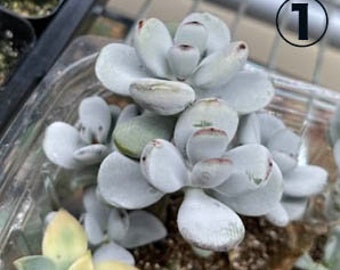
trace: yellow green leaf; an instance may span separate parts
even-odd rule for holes
[[[138,269],[132,266],[121,262],[115,261],[108,261],[106,262],[102,262],[95,265],[95,270],[138,270]]]
[[[53,261],[45,256],[38,255],[36,256],[29,256],[23,257],[15,261],[14,262],[14,266],[15,266],[17,270],[55,270],[57,269]]]
[[[45,232],[43,240],[42,247],[43,255],[48,257],[53,260],[59,269],[68,269],[69,266],[79,258],[87,251],[87,239],[86,234],[83,228],[77,220],[65,210],[61,209],[52,220],[48,226]]]
[[[92,256],[90,251],[87,251],[84,255],[74,262],[68,270],[94,270],[94,264],[93,266]]]

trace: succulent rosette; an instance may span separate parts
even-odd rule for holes
[[[244,42],[231,42],[229,29],[222,20],[208,13],[193,13],[186,17],[179,25],[173,39],[167,28],[160,20],[153,18],[139,21],[136,26],[134,38],[134,46],[116,43],[108,45],[102,49],[98,57],[95,68],[97,77],[105,87],[117,94],[131,97],[143,108],[161,115],[174,115],[181,112],[190,104],[197,99],[208,97],[216,97],[226,100],[239,114],[246,114],[261,109],[269,103],[274,94],[274,90],[266,75],[257,72],[241,71],[248,57],[248,45]]]
[[[55,122],[48,126],[46,130],[43,142],[43,149],[45,154],[51,162],[64,168],[69,169],[76,169],[83,168],[89,165],[99,164],[107,155],[113,151],[111,140],[112,131],[120,110],[117,106],[109,106],[101,97],[88,97],[81,101],[78,111],[79,119],[76,127],[64,122]]]

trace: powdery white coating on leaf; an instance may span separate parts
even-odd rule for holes
[[[294,197],[284,196],[281,201],[282,206],[283,206],[287,213],[290,221],[294,221],[302,219],[305,213],[308,203],[308,198],[298,198]]]
[[[120,241],[126,237],[130,224],[129,216],[127,212],[124,209],[112,208],[110,212],[107,224],[107,229],[108,235],[110,240],[117,242]]]
[[[132,160],[124,156],[118,152],[114,152],[107,157],[101,164],[98,175],[98,188],[101,195],[108,204],[118,205],[126,209],[138,209],[146,207],[158,201],[164,194],[157,190],[149,184],[142,174],[139,163]]]
[[[135,263],[134,257],[132,255],[129,251],[117,244],[113,242],[108,242],[110,243],[104,244],[101,246],[96,250],[95,251],[93,255],[93,260],[95,264],[102,263],[100,262],[114,261],[118,261],[126,263],[130,265],[134,265]]]
[[[293,170],[284,174],[284,194],[289,196],[296,197],[309,197],[317,194],[321,192],[325,189],[327,182],[328,173],[322,168],[317,166],[313,166],[309,165],[310,166],[299,166]]]
[[[241,118],[239,127],[238,136],[238,142],[242,144],[253,144],[251,143],[259,144],[261,143],[260,132],[260,125],[259,120],[256,114],[252,113],[253,114],[246,115]]]
[[[155,18],[150,18],[148,19],[142,20],[137,23],[134,35],[134,45],[139,56],[142,60],[145,66],[156,76],[160,78],[168,78],[170,73],[167,61],[167,55],[168,51],[172,45],[172,39],[170,34],[166,26],[159,20]]]
[[[130,221],[130,225],[129,229],[125,238],[123,239],[119,243],[126,248],[134,248],[155,242],[160,240],[166,237],[167,233],[166,229],[159,219],[153,215],[145,211],[134,211],[129,214]]]
[[[83,217],[83,224],[85,231],[86,232],[88,241],[90,244],[95,246],[100,244],[104,241],[105,237],[103,232],[96,218],[96,217],[89,213],[85,213]]]
[[[230,43],[231,37],[229,29],[225,23],[219,18],[211,14],[206,12],[202,13],[196,12],[198,13],[193,13],[188,16],[182,21],[181,25],[192,22],[197,22],[203,25],[206,29],[208,33],[208,39],[206,45],[207,54],[210,54],[214,52],[222,49],[226,47]]]
[[[280,169],[282,173],[285,173],[295,169],[298,165],[298,161],[297,161],[296,157],[293,157],[286,153],[281,152],[273,150],[272,149],[271,153],[274,160],[276,162]]]
[[[197,131],[204,128],[212,128],[219,129],[225,132],[231,141],[236,132],[238,124],[238,116],[236,112],[224,101],[219,99],[213,98],[208,98],[206,99],[201,99],[194,103],[192,107],[190,107],[180,115],[175,128],[174,137],[174,142],[176,146],[180,151],[184,155],[186,155],[186,148],[187,142],[191,135]]]
[[[86,146],[85,146],[76,150],[73,154],[74,159],[86,165],[91,165],[99,163],[111,152],[110,148],[105,145],[101,144],[94,144]]]
[[[261,140],[261,144],[265,145],[267,144],[269,139],[278,131],[286,127],[282,120],[275,116],[267,112],[258,112],[257,115],[259,121],[260,127]]]
[[[333,146],[340,138],[340,105],[338,104],[336,108],[336,110],[331,120],[330,120],[328,133],[330,141],[330,142]]]
[[[280,201],[283,193],[283,182],[282,175],[277,165],[274,162],[273,172],[267,184],[253,191],[251,191],[242,195],[231,197],[224,196],[217,192],[213,191],[214,196],[222,202],[231,208],[236,212],[243,215],[250,216],[261,216],[266,214],[273,210]]]
[[[179,230],[182,236],[191,244],[203,249],[218,251],[227,251],[235,247],[244,239],[245,229],[241,220],[238,215],[229,208],[218,201],[208,196],[201,189],[189,189],[186,193],[185,198],[179,209],[177,221]]]
[[[60,122],[55,122],[46,128],[43,144],[43,149],[45,154],[49,160],[55,164],[67,169],[75,169],[81,167],[81,163],[74,159],[73,154],[76,150],[86,145],[81,139],[77,129],[70,125],[66,123]]]
[[[141,170],[143,174],[152,186],[165,193],[172,193],[180,189],[184,186],[188,184],[188,174],[185,162],[176,147],[168,141],[160,139],[155,139],[148,143],[144,149],[141,156],[140,162]]]
[[[215,88],[206,92],[205,94],[211,96],[215,96],[225,100],[241,115],[255,112],[263,108],[268,105],[274,96],[275,92],[274,88],[271,82],[268,77],[268,75],[260,72],[248,71],[241,71],[236,74],[231,79],[228,83]]]
[[[229,143],[229,138],[226,132],[222,130],[210,127],[212,128],[204,128],[197,131],[192,134],[187,141],[186,150],[187,157],[191,164],[195,164],[200,161],[205,159],[214,158],[220,158],[226,150]]]
[[[149,76],[145,70],[137,55],[136,51],[133,47],[126,45],[117,43],[113,43],[104,47],[100,52],[96,62],[95,68],[95,72],[97,77],[106,88],[115,93],[121,95],[125,96],[129,96],[129,87],[132,82],[137,79],[147,77]]]
[[[193,73],[194,69],[196,68],[198,63],[200,59],[200,53],[198,49],[194,47],[187,45],[175,45],[171,47],[167,55],[167,59],[170,67],[173,73],[178,80],[184,80]]]
[[[210,55],[203,59],[192,76],[190,78],[194,85],[200,88],[207,89],[212,89],[223,86],[236,74],[242,69],[248,57],[248,46],[243,42],[233,42],[225,48]],[[211,97],[210,91],[207,90],[207,95]],[[227,100],[227,94],[222,97]],[[247,83],[246,79],[241,83]],[[238,90],[239,86],[238,86],[237,91],[238,92],[241,90]],[[239,105],[237,104],[230,103],[234,105]],[[231,95],[232,91],[228,94]],[[230,99],[233,101],[235,99]]]
[[[337,140],[333,148],[333,153],[336,164],[339,169],[340,167],[340,140]]]
[[[195,21],[188,21],[188,22],[180,24],[175,34],[174,41],[176,45],[188,45],[192,47],[196,47],[198,49],[199,55],[204,53],[206,46],[209,33],[208,32],[205,26],[199,22]]]
[[[199,162],[193,167],[192,172],[190,178],[190,185],[194,187],[205,188],[213,188],[220,185],[227,180],[230,176],[233,170],[233,163],[231,160],[222,158],[216,158],[210,159],[203,160]]]
[[[275,225],[279,227],[284,227],[288,225],[289,221],[289,217],[286,211],[280,203],[278,203],[265,217],[268,221]]]
[[[82,139],[88,143],[98,142],[103,144],[107,142],[112,123],[112,118],[110,109],[106,102],[102,98],[94,96],[83,99],[79,106],[78,110],[79,116],[79,121],[81,126],[80,133]]]
[[[169,81],[148,78],[144,79],[136,80],[130,87],[130,92],[133,99],[142,107],[158,114],[163,115],[173,115],[178,113],[182,111],[191,103],[195,100],[195,93],[193,89],[187,84],[179,82]]]
[[[140,113],[140,111],[137,105],[135,104],[129,104],[124,107],[119,115],[119,116],[116,122],[116,125],[118,125],[127,121],[139,115]]]

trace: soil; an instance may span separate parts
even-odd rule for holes
[[[320,260],[323,252],[322,248],[325,241],[325,236],[323,235],[316,237],[316,231],[313,227],[296,223],[284,228],[280,228],[272,225],[262,218],[254,218],[242,217],[246,228],[246,235],[244,241],[234,250],[228,253],[215,253],[211,256],[207,258],[198,257],[194,252],[191,247],[181,236],[178,232],[176,221],[178,209],[182,200],[182,195],[176,195],[167,199],[167,215],[159,218],[165,220],[165,224],[168,230],[168,237],[162,241],[139,248],[133,251],[136,261],[136,265],[139,269],[148,270],[229,270],[284,270],[292,269],[295,261],[305,250],[311,250],[314,259]]]
[[[0,0],[0,4],[10,10],[22,16],[29,17],[35,17],[46,16],[52,13],[54,9],[55,9],[59,2],[58,0],[17,0],[19,1],[11,0]]]

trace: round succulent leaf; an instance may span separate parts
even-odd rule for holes
[[[116,122],[122,110],[119,106],[113,104],[109,104],[111,105],[108,105],[110,110],[111,116],[114,123]]]
[[[234,137],[239,122],[237,113],[224,101],[220,99],[212,98],[197,100],[194,104],[181,114],[176,124],[174,135],[174,141],[176,146],[180,151],[184,155],[186,155],[186,147],[188,140],[192,134],[199,130],[207,128],[212,128],[221,130],[225,132],[230,140]]]
[[[146,245],[160,240],[166,237],[167,233],[166,229],[160,220],[155,216],[145,211],[134,211],[129,214],[130,224],[128,231],[125,238],[118,242],[122,246],[126,248],[130,249]]]
[[[207,195],[200,189],[188,189],[186,192],[185,198],[179,209],[177,220],[178,227],[181,234],[186,241],[193,245],[203,249],[217,251],[227,251],[235,247],[244,239],[245,229],[241,220],[236,213],[225,205]]]
[[[251,189],[255,189],[266,184],[270,178],[273,168],[274,163],[271,155],[267,148],[259,144],[248,144],[234,148],[226,153],[223,157],[229,159],[233,162],[235,170],[233,171],[236,173],[245,173],[248,177],[248,185]],[[247,184],[242,182],[243,186]]]
[[[280,169],[283,174],[293,170],[298,166],[298,162],[296,158],[297,157],[293,157],[286,153],[281,152],[273,150],[272,149],[271,153],[274,160],[276,162]]]
[[[334,145],[336,142],[340,137],[340,105],[338,104],[336,108],[335,112],[332,118],[329,123],[328,135],[330,140],[331,145]]]
[[[174,145],[167,141],[160,139],[156,139],[149,142],[144,149],[141,156],[140,162],[141,170],[143,174],[152,186],[165,193],[172,193],[180,189],[184,186],[188,184],[188,172],[184,161],[180,153]]]
[[[47,127],[43,141],[43,149],[45,154],[49,160],[55,164],[67,169],[74,169],[79,168],[83,165],[73,158],[73,154],[76,150],[86,145],[81,139],[77,129],[70,125],[66,123],[60,122],[55,122]]]
[[[274,115],[267,112],[258,112],[257,115],[259,121],[261,138],[261,144],[266,145],[271,137],[278,131],[285,128],[285,125],[282,120],[277,117]]]
[[[233,42],[225,48],[210,55],[203,59],[190,79],[195,86],[204,89],[213,89],[224,86],[231,78],[238,75],[237,73],[242,69],[248,57],[249,50],[247,45],[243,42]],[[243,97],[242,93],[242,89],[246,87],[239,83],[234,83],[232,91],[228,91],[228,94],[223,94],[223,98],[229,101],[232,101],[232,105],[239,110],[240,108],[241,102],[245,102],[250,103],[248,99],[250,99],[249,95],[255,89],[247,87],[247,101],[244,96],[243,101],[238,101]],[[243,78],[242,83],[253,87],[253,85]],[[211,91],[206,90],[206,94],[211,97],[212,96]],[[235,92],[239,93],[236,100],[235,96],[236,96]],[[224,93],[224,88],[219,91]],[[232,97],[228,97],[229,93]]]
[[[325,262],[329,268],[330,269],[335,269],[339,268],[340,264],[340,256],[339,252],[340,244],[339,238],[340,240],[340,229],[339,225],[336,225],[332,230],[329,235],[325,246],[324,251],[323,262]]]
[[[105,240],[105,236],[100,224],[97,220],[95,216],[89,213],[85,213],[83,216],[83,224],[85,232],[86,232],[88,241],[90,245],[95,246],[99,245],[100,244]]]
[[[96,268],[95,269],[97,270],[97,265],[98,265],[105,262],[113,261],[117,261],[125,263],[129,265],[134,265],[135,263],[134,257],[132,255],[129,251],[117,244],[113,242],[109,242],[109,243],[101,245],[99,248],[94,251],[93,260],[95,264]],[[114,268],[108,268],[108,270],[112,270],[117,268],[112,267]]]
[[[276,226],[280,227],[284,227],[288,225],[289,221],[289,217],[286,211],[282,205],[280,204],[282,203],[278,203],[270,212],[265,215],[265,218],[270,222]]]
[[[161,115],[173,115],[178,113],[182,111],[191,103],[195,100],[195,93],[193,89],[187,84],[181,82],[169,81],[148,78],[144,79],[136,80],[130,87],[130,92],[133,99],[143,108]]]
[[[242,115],[252,113],[257,111],[263,108],[268,105],[274,96],[275,90],[271,82],[268,77],[268,75],[261,72],[247,71],[240,71],[232,77],[228,83],[202,93],[203,95],[214,96],[226,100],[238,113]]]
[[[65,210],[61,209],[56,215],[47,227],[43,237],[42,248],[42,253],[43,255],[52,259],[59,269],[65,269],[69,267],[73,262],[84,254],[87,250],[87,239],[86,234],[83,228],[77,220]]]
[[[131,119],[125,122],[117,124],[113,134],[113,139],[116,146],[122,153],[132,158],[139,159],[143,150],[147,143],[154,139],[159,139],[170,140],[172,136],[176,120],[174,117],[156,115],[151,113],[144,113],[144,114]]]
[[[147,207],[158,201],[164,195],[162,193],[150,185],[143,175],[139,163],[128,158],[118,152],[114,152],[107,157],[101,164],[98,175],[98,189],[102,197],[108,204],[121,206],[121,208],[130,209],[138,209]]]
[[[90,251],[87,251],[83,256],[78,259],[72,264],[68,270],[94,270],[94,265],[92,261],[92,256]]]
[[[281,202],[282,205],[286,211],[289,217],[289,221],[294,221],[302,219],[304,215],[307,208],[308,202],[308,198],[300,198],[287,196],[283,196]]]
[[[13,264],[17,270],[35,270],[39,269],[50,270],[57,270],[57,268],[53,261],[49,258],[45,256],[37,255],[33,255],[35,256],[26,256],[16,260]]]
[[[333,154],[337,167],[340,168],[340,140],[337,140],[334,145],[333,150]]]
[[[95,265],[95,270],[131,270],[140,270],[132,266],[121,262],[115,261],[109,261],[107,262],[102,262]]]
[[[215,158],[203,160],[199,162],[193,167],[192,172],[190,178],[190,186],[194,187],[203,188],[213,188],[219,186],[229,178],[233,170],[233,163],[231,160],[223,158]]]
[[[260,132],[260,125],[259,120],[256,114],[252,113],[244,116],[240,119],[240,123],[238,133],[238,142],[241,144],[259,144],[261,143]]]
[[[168,51],[172,45],[172,39],[170,34],[166,26],[159,20],[155,18],[151,18],[147,19],[141,20],[136,24],[136,28],[134,34],[134,45],[137,51],[145,66],[156,76],[160,78],[168,78],[170,73],[169,68],[167,61],[167,55]]]
[[[325,189],[327,182],[328,174],[323,168],[316,166],[309,165],[305,166],[299,166],[295,168],[295,169],[284,174],[284,194],[289,196],[296,197],[309,197],[317,194],[321,192]]]
[[[102,231],[105,231],[107,228],[107,224],[110,211],[111,208],[102,201],[101,200],[98,196],[96,191],[96,187],[90,187],[85,190],[83,197],[83,205],[85,209],[86,212],[92,215],[99,224]]]
[[[208,55],[216,51],[222,50],[224,48],[230,43],[231,37],[229,29],[225,23],[219,18],[211,14],[206,12],[202,13],[201,12],[197,12],[189,15],[182,21],[181,25],[192,24],[200,24],[204,26],[208,34],[208,38],[206,44],[206,51]]]
[[[200,59],[200,52],[198,48],[182,43],[184,44],[173,45],[169,50],[167,55],[167,59],[170,67],[173,73],[178,80],[184,80],[191,75],[197,66]]]
[[[114,43],[107,45],[101,50],[96,61],[95,68],[95,72],[97,77],[106,88],[115,93],[121,95],[125,96],[129,96],[129,87],[132,82],[137,79],[147,77],[149,76],[146,71],[139,58],[134,48],[130,46],[118,43]]]
[[[111,150],[108,146],[101,144],[93,144],[91,145],[85,146],[76,150],[73,154],[74,159],[81,163],[85,165],[91,165],[100,163],[111,151]]]
[[[207,30],[205,26],[199,22],[195,21],[189,21],[179,25],[176,32],[174,37],[174,41],[176,45],[180,45],[182,44],[189,45],[190,47],[194,47],[198,48],[199,56],[205,52],[208,38],[208,34]]]
[[[306,252],[303,255],[298,258],[294,265],[294,268],[305,270],[329,270],[331,269],[324,266],[321,264],[314,262],[314,261],[310,255]],[[335,267],[334,269],[336,269]]]
[[[130,224],[130,219],[126,210],[122,209],[114,208],[112,208],[109,215],[107,227],[107,232],[110,240],[116,242],[120,241],[125,238],[129,228]]]
[[[78,108],[80,127],[81,125],[80,132],[81,138],[86,142],[90,144],[93,143],[100,143],[104,144],[107,143],[109,137],[109,133],[111,129],[112,122],[112,118],[110,109],[106,102],[100,97],[94,96],[83,99]]]
[[[191,164],[195,164],[202,160],[213,158],[220,158],[226,150],[229,143],[229,138],[226,132],[222,130],[215,128],[212,127],[200,129],[193,133],[189,138],[187,142],[186,149],[186,153],[189,160]]]
[[[223,195],[219,192],[213,191],[214,198],[215,197],[236,212],[243,215],[250,216],[260,216],[265,215],[275,208],[275,207],[279,202],[282,196],[283,192],[283,182],[282,175],[277,165],[274,162],[273,171],[270,178],[265,185],[259,188],[241,195],[232,197],[228,197]]]
[[[140,115],[141,112],[138,106],[137,105],[132,103],[133,104],[129,104],[124,107],[119,115],[119,116],[116,122],[116,125],[123,123],[139,115]]]

